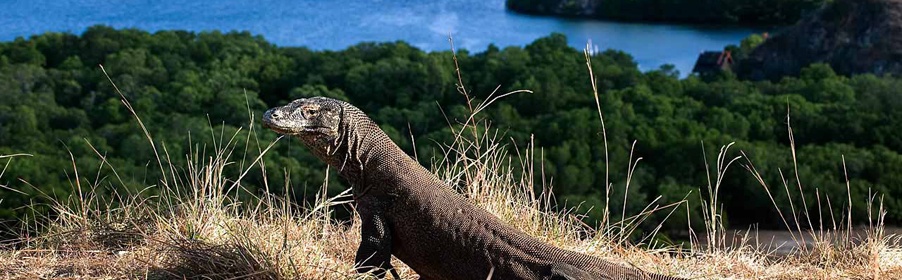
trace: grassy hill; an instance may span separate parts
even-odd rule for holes
[[[451,52],[424,52],[404,43],[364,43],[338,52],[274,46],[247,33],[119,30],[97,26],[80,35],[51,33],[0,44],[0,155],[0,213],[8,222],[8,241],[0,255],[0,272],[10,277],[151,276],[161,278],[195,275],[226,279],[233,277],[347,279],[356,242],[354,212],[342,195],[347,186],[296,142],[259,129],[261,111],[299,97],[326,96],[350,101],[368,113],[405,151],[502,219],[555,244],[657,272],[690,277],[854,278],[869,279],[899,275],[899,255],[882,225],[902,222],[902,136],[900,79],[892,76],[838,75],[826,64],[813,64],[776,82],[741,80],[729,73],[683,79],[670,66],[643,74],[628,54],[611,50],[594,56],[587,70],[585,56],[557,33],[524,47],[490,48],[482,53],[457,52],[462,75],[456,74]],[[752,239],[736,247],[725,230],[749,226],[795,230],[794,237],[808,236],[816,245],[781,259]],[[504,92],[522,89],[533,92],[504,97],[471,119],[472,107]],[[866,229],[862,239],[841,232],[849,228]],[[475,127],[478,134],[461,139],[454,133]],[[471,94],[466,101],[456,88],[461,82]]]
[[[214,139],[233,139],[187,155],[186,166],[166,166],[159,160],[163,175],[158,182],[159,195],[150,198],[135,194],[116,196],[115,201],[105,200],[94,192],[100,186],[74,173],[80,197],[52,203],[54,216],[36,222],[37,227],[0,252],[0,277],[18,279],[37,278],[117,279],[122,278],[167,279],[369,279],[364,275],[353,274],[353,260],[359,238],[359,216],[343,222],[332,218],[334,209],[351,201],[347,191],[335,196],[327,196],[328,181],[323,183],[315,201],[310,204],[298,205],[286,199],[286,195],[263,194],[255,204],[243,204],[239,194],[248,190],[242,186],[243,176],[233,177],[225,175],[235,168],[242,175],[253,169],[265,169],[265,155],[250,159],[241,154],[236,135],[256,136],[258,132],[251,124],[248,129],[231,135],[210,135]],[[653,232],[631,239],[637,227],[657,212],[671,214],[690,203],[686,199],[667,205],[651,205],[638,212],[622,212],[624,219],[616,219],[619,209],[603,208],[607,220],[598,227],[587,226],[576,210],[554,211],[552,188],[534,186],[532,178],[545,175],[536,164],[537,148],[528,144],[513,151],[499,145],[490,128],[469,121],[462,126],[465,137],[447,146],[451,154],[432,169],[442,179],[460,187],[459,191],[507,223],[556,246],[601,257],[614,262],[656,273],[700,279],[889,279],[902,276],[902,249],[893,246],[899,237],[884,233],[884,210],[881,203],[873,218],[853,236],[844,223],[807,230],[790,231],[793,240],[808,240],[812,245],[791,249],[788,256],[776,253],[784,244],[758,239],[753,230],[742,236],[732,236],[725,228],[719,197],[723,175],[735,164],[744,165],[749,173],[759,176],[752,161],[739,156],[726,145],[711,164],[715,174],[707,188],[712,201],[704,201],[704,223],[688,227],[693,234],[688,243],[674,244],[658,235],[659,224]],[[395,259],[395,265],[403,279],[418,279],[415,272]],[[528,172],[516,174],[504,166],[513,158]],[[269,175],[274,186],[282,183],[280,175]],[[801,222],[793,211],[793,216],[784,218],[796,223]],[[264,154],[276,143],[264,144]],[[607,195],[606,200],[621,199]]]
[[[424,166],[430,166],[429,158],[442,157],[440,145],[454,140],[453,126],[466,119],[468,108],[455,90],[456,78],[450,52],[424,52],[404,43],[365,43],[340,51],[313,51],[303,48],[277,47],[246,33],[162,31],[156,33],[95,27],[80,35],[52,33],[0,44],[0,132],[0,154],[29,154],[8,167],[0,194],[0,218],[13,222],[47,211],[45,195],[64,200],[76,193],[71,184],[73,158],[82,174],[102,174],[99,195],[107,198],[117,192],[156,195],[155,180],[163,175],[155,161],[159,155],[165,164],[184,165],[187,152],[214,145],[208,134],[235,132],[249,123],[248,111],[259,116],[265,109],[304,96],[327,96],[347,100],[363,109],[410,155],[416,154]],[[852,188],[853,219],[866,220],[868,193],[884,194],[890,224],[902,222],[902,154],[902,112],[902,79],[869,75],[841,76],[825,65],[809,65],[797,76],[789,76],[777,82],[746,82],[728,74],[682,79],[669,67],[642,74],[629,54],[609,50],[593,57],[601,108],[613,122],[607,129],[610,166],[627,166],[631,154],[644,158],[631,181],[629,211],[637,211],[660,195],[666,201],[676,201],[708,184],[703,154],[731,142],[757,162],[768,186],[782,186],[781,175],[794,178],[785,117],[791,112],[800,154],[798,176],[809,179],[796,199],[772,188],[779,206],[831,198],[847,209],[846,179],[841,162],[844,155]],[[534,93],[513,95],[497,102],[482,114],[513,143],[532,143],[544,149],[544,178],[534,178],[536,186],[553,181],[557,189],[556,202],[566,208],[579,205],[597,210],[604,206],[605,184],[625,185],[627,168],[607,168],[603,139],[582,54],[557,33],[524,47],[491,48],[481,53],[458,52],[464,82],[478,103],[491,93],[527,89]],[[292,201],[312,201],[320,183],[329,178],[328,194],[335,195],[346,189],[343,181],[325,174],[324,165],[292,141],[284,141],[267,153],[267,168],[250,170],[242,182],[249,193],[240,197],[251,202],[264,193],[285,194],[285,186],[265,189],[266,175],[289,173]],[[725,179],[731,191],[724,193],[726,223],[741,227],[756,224],[764,228],[783,228],[777,209],[758,207],[772,203],[755,178],[740,173]],[[694,204],[664,229],[676,238],[686,238],[684,230],[689,223],[701,223],[700,197],[690,196]],[[97,65],[102,63],[144,120],[143,125],[134,121]],[[241,133],[236,140],[251,159],[259,155],[259,144],[274,140],[275,134],[263,133],[252,139]],[[120,176],[112,177],[96,155],[104,155]],[[594,226],[603,219],[601,211],[589,211],[587,223]],[[807,204],[808,211],[825,216],[839,215]],[[600,167],[611,171],[610,180],[598,173]],[[613,200],[610,207],[623,208],[623,201]],[[615,188],[614,195],[622,197],[624,188]],[[338,215],[348,218],[350,213],[340,208]],[[151,146],[147,134],[155,138]]]

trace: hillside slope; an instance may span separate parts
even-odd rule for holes
[[[801,69],[813,63],[829,63],[837,73],[844,74],[874,73],[879,75],[886,74],[902,74],[902,0],[844,0],[835,2],[797,24],[780,32],[754,50],[747,59],[740,62],[737,71],[740,76],[756,80],[765,79],[775,79],[787,75],[798,75]]]

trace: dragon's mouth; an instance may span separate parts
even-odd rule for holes
[[[296,134],[299,132],[294,128],[290,126],[280,125],[279,126],[278,122],[268,118],[264,118],[263,127],[271,130],[280,134],[287,135],[291,135]]]
[[[292,127],[280,126],[276,124],[272,123],[264,122],[263,125],[264,127],[269,129],[280,134],[287,135],[295,135],[308,134],[328,134],[332,129],[326,126],[306,126],[298,128],[296,127]]]
[[[297,134],[297,132],[289,128],[282,127],[270,124],[264,123],[264,127],[269,129],[280,134],[287,135],[293,135]]]

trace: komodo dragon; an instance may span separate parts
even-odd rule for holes
[[[263,116],[263,125],[278,133],[297,137],[319,158],[337,170],[351,184],[353,196],[361,219],[361,242],[355,257],[358,272],[363,273],[375,269],[381,278],[389,270],[395,278],[399,278],[389,261],[393,254],[420,275],[420,279],[486,279],[491,270],[493,279],[573,279],[676,280],[680,278],[647,273],[584,254],[561,249],[545,243],[507,224],[462,196],[402,151],[365,113],[348,103],[323,97],[296,100],[287,105],[270,109]]]

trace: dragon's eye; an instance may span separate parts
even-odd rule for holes
[[[312,108],[305,108],[304,111],[304,115],[307,117],[312,117],[316,115],[316,110]]]

